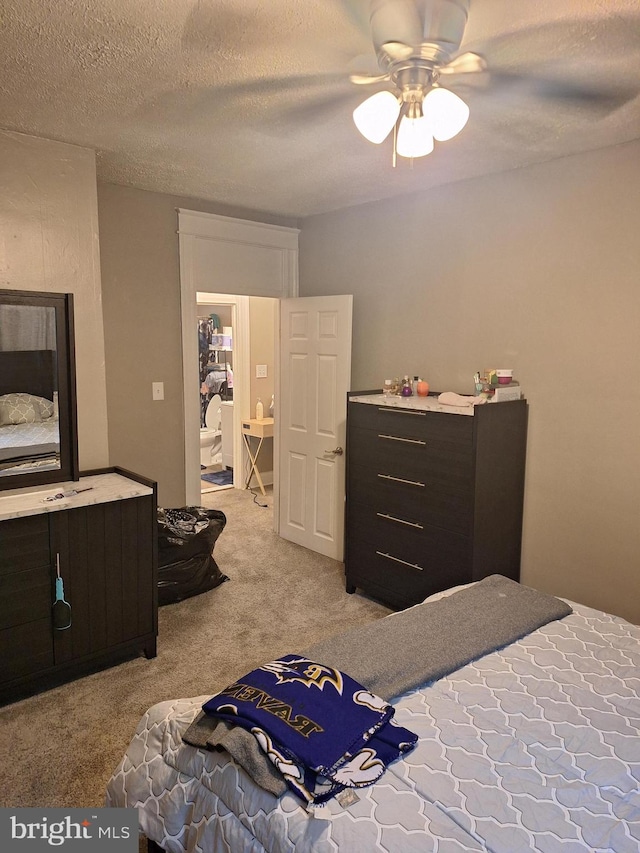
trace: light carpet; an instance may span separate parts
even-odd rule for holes
[[[2,744],[0,751],[0,807],[94,807],[103,805],[106,784],[128,744],[140,717],[148,707],[162,700],[211,694],[266,660],[303,649],[339,631],[374,620],[390,612],[386,607],[361,595],[346,595],[342,564],[279,538],[272,530],[271,492],[257,504],[250,492],[233,489],[202,496],[202,505],[224,511],[228,522],[215,547],[215,560],[231,580],[208,592],[159,610],[158,656],[152,660],[137,658],[0,709]]]

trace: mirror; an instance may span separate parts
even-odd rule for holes
[[[73,338],[73,294],[44,293],[0,289],[0,490],[11,489],[78,479],[77,427],[75,385],[75,360]]]

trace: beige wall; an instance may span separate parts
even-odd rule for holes
[[[251,371],[250,410],[253,418],[255,414],[255,407],[259,396],[263,404],[264,416],[267,417],[272,394],[274,393],[275,347],[275,323],[278,300],[266,297],[249,297],[250,326],[250,353]],[[256,367],[259,363],[267,366],[267,377],[256,377]]]
[[[488,367],[513,367],[530,403],[522,582],[640,621],[640,396],[637,391],[640,337],[640,169],[640,141],[520,170],[457,184],[405,199],[368,205],[304,220],[300,237],[300,294],[354,293],[353,389],[379,387],[386,376],[419,373],[429,380],[433,389],[471,393],[473,372]],[[413,168],[438,168],[426,161]]]
[[[160,506],[183,506],[185,501],[184,438],[178,235],[177,207],[263,221],[262,215],[196,200],[101,183],[98,187],[103,300],[104,307],[107,393],[109,408],[109,438],[112,463],[126,467],[157,480]],[[153,381],[164,381],[165,400],[152,401],[151,386]],[[296,222],[272,217],[271,224],[291,226]]]
[[[79,465],[82,471],[109,465],[104,347],[98,241],[95,158],[93,150],[0,130],[0,287],[10,289],[73,293],[74,309]]]
[[[250,361],[251,379],[250,406],[251,416],[255,418],[255,407],[259,396],[263,405],[263,416],[268,418],[271,397],[274,392],[275,348],[276,341],[275,334],[276,313],[279,302],[273,298],[263,297],[250,297],[249,302],[250,324]],[[273,442],[267,439],[260,450],[259,469],[265,483],[273,483]],[[267,376],[258,378],[255,373],[257,364],[267,364]],[[254,478],[252,485],[258,483]]]

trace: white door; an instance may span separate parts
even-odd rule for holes
[[[280,404],[278,408],[279,451],[279,533],[285,538],[337,560],[343,560],[345,475],[346,395],[350,389],[351,351],[352,295],[281,299],[280,346]]]

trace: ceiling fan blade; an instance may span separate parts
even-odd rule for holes
[[[142,123],[153,121],[158,109],[178,125],[186,122],[198,124],[213,120],[222,121],[234,120],[239,116],[248,121],[255,117],[261,118],[284,105],[298,105],[318,94],[322,97],[338,97],[356,92],[343,72],[285,77],[260,78],[226,83],[183,86],[157,94],[137,107],[136,115]]]
[[[587,64],[592,60],[614,62],[621,51],[640,56],[640,16],[617,14],[597,19],[576,19],[550,22],[513,31],[465,45],[467,49],[476,51],[486,58],[490,68],[530,67],[560,60],[581,62]]]
[[[390,74],[368,75],[354,74],[349,75],[349,81],[357,85],[368,85],[385,81],[390,79]]]
[[[590,106],[603,113],[615,110],[638,94],[638,86],[623,83],[607,84],[603,82],[584,83],[559,76],[555,77],[541,74],[521,74],[503,71],[491,72],[490,73],[490,88],[504,90],[511,88],[524,96],[531,94],[540,98],[571,102]]]
[[[345,118],[350,118],[353,111],[362,100],[362,93],[355,89],[351,89],[345,92],[330,94],[318,94],[311,97],[304,103],[285,103],[274,109],[273,116],[266,119],[269,124],[273,118],[274,129],[280,126],[280,119],[286,119],[287,123],[281,127],[287,132],[291,133],[291,124],[297,123],[301,126],[309,124],[325,123],[343,112]]]
[[[393,60],[405,60],[415,54],[415,48],[407,44],[399,42],[385,42],[380,48]]]
[[[357,85],[366,85],[388,79],[388,74],[380,69],[377,57],[372,53],[368,53],[353,58],[348,64],[349,78],[351,82]]]
[[[466,84],[515,105],[518,99],[533,106],[532,100],[552,102],[574,108],[583,114],[588,110],[596,117],[607,115],[635,97],[640,91],[640,17],[632,15],[613,15],[595,19],[575,19],[551,22],[464,45],[485,58],[488,66],[488,73],[451,78],[452,87],[458,92]],[[637,59],[635,74],[629,75],[629,58]],[[619,71],[622,56],[626,70],[624,78]]]
[[[488,67],[486,60],[478,54],[471,52],[466,52],[459,55],[445,65],[441,66],[438,70],[441,75],[475,73],[486,71]]]
[[[183,49],[200,49],[212,54],[227,51],[230,44],[243,42],[245,50],[256,46],[263,41],[263,33],[255,24],[255,12],[248,9],[222,4],[215,5],[196,2],[191,7],[186,18],[181,37]]]

